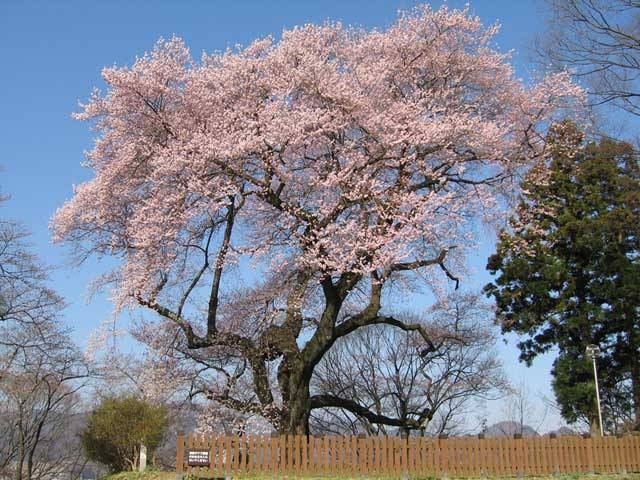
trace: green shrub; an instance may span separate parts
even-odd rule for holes
[[[87,426],[82,435],[82,442],[87,455],[91,460],[104,464],[113,472],[134,470],[138,465],[141,444],[146,446],[148,456],[151,457],[163,438],[167,424],[167,412],[164,407],[152,405],[133,397],[111,398],[104,400],[89,418]]]

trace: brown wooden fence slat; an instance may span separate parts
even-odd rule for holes
[[[585,443],[584,439],[578,436],[572,437],[572,447],[574,451],[575,463],[575,471],[579,472],[586,471],[588,467],[587,466]]]
[[[577,468],[577,460],[576,449],[574,448],[576,437],[572,436],[567,437],[563,437],[565,444],[565,460],[568,469],[568,473],[575,473]]]
[[[515,441],[510,441],[510,439],[506,437],[505,442],[505,446],[507,453],[507,470],[509,476],[517,476],[517,467],[518,469],[517,461],[517,445]]]
[[[490,462],[490,453],[489,448],[488,441],[484,438],[479,439],[477,455],[477,463],[476,468],[478,476],[486,477],[488,474],[488,465],[486,464]]]
[[[458,447],[457,450],[457,458],[456,460],[457,466],[458,475],[466,477],[470,476],[469,468],[472,464],[471,460],[472,462],[470,447],[468,442],[466,438],[461,438],[457,440]]]
[[[627,435],[629,436],[625,436],[626,460],[627,458],[627,472],[630,472],[629,473],[634,471],[633,458],[633,442],[632,444],[633,439],[631,435]]]
[[[232,461],[232,471],[235,472],[239,471],[240,465],[240,461],[239,457],[240,453],[240,441],[241,441],[240,437],[232,438],[232,450],[233,454]]]
[[[541,475],[545,475],[544,460],[542,448],[541,449],[543,439],[539,437],[534,437],[532,441],[533,447],[533,453],[532,457],[533,467],[533,475],[539,476]]]
[[[540,437],[533,437],[529,439],[528,438],[530,451],[529,455],[532,475],[540,475],[541,467],[541,454],[539,446],[540,444]]]
[[[610,459],[610,473],[614,473],[618,471],[618,461],[616,449],[616,444],[615,446],[616,441],[615,437],[608,437],[608,447]]]
[[[482,445],[481,447],[483,455],[483,460],[484,464],[482,468],[482,472],[481,476],[485,477],[490,476],[495,474],[495,461],[493,439],[482,439]]]
[[[246,452],[246,471],[249,476],[255,472],[255,467],[256,457],[258,454],[257,442],[257,438],[254,434],[247,437]]]
[[[314,455],[315,443],[315,437],[311,436],[307,436],[303,444],[303,455],[305,459],[303,466],[303,470],[305,474],[312,475],[315,471]]]
[[[546,452],[545,447],[546,442],[546,438],[542,437],[535,437],[535,453],[536,475],[548,475],[548,464]]]
[[[576,447],[579,453],[579,472],[585,472],[589,470],[589,453],[587,449],[588,446],[587,439],[577,437]]]
[[[606,473],[610,471],[609,454],[609,444],[606,437],[600,439],[600,459],[601,463],[600,468],[601,473]]]
[[[176,471],[178,474],[182,474],[184,470],[184,466],[185,444],[184,435],[182,432],[178,432],[176,442]]]
[[[309,448],[310,442],[312,437],[304,435],[301,435],[300,438],[300,470],[301,476],[307,475],[309,471]]]
[[[617,473],[620,469],[620,465],[619,458],[617,450],[617,439],[614,437],[609,437],[610,443],[610,448],[612,460],[612,473]]]
[[[625,464],[624,451],[622,441],[622,437],[614,437],[616,445],[615,448],[617,459],[617,473],[623,473],[625,469]]]
[[[574,473],[575,469],[574,465],[575,459],[572,453],[572,444],[571,446],[572,437],[563,437],[560,439],[563,446],[562,452],[563,456],[563,462],[565,466],[565,473]]]
[[[612,448],[614,459],[614,473],[620,473],[622,470],[622,462],[619,441],[618,437],[611,437],[613,443]]]
[[[502,438],[496,438],[497,445],[498,457],[499,462],[498,465],[498,474],[502,476],[508,476],[508,453],[506,447],[506,439]]]
[[[608,448],[610,460],[610,472],[615,474],[618,470],[618,461],[616,449],[616,444],[615,446],[616,441],[615,437],[608,437]]]
[[[607,445],[605,441],[607,439],[598,437],[598,445],[599,465],[599,469],[597,473],[605,473],[608,471],[607,452]]]
[[[331,460],[331,473],[334,477],[338,474],[339,470],[339,458],[338,445],[337,436],[330,436]]]
[[[615,437],[606,437],[607,443],[607,447],[609,459],[609,472],[614,473],[618,471],[618,461],[615,449],[615,444],[616,440]]]
[[[430,473],[429,467],[430,465],[428,457],[428,439],[422,436],[421,436],[418,441],[419,455],[420,459],[419,466],[419,472],[427,477]]]
[[[379,475],[380,469],[379,463],[380,459],[379,452],[379,442],[380,438],[377,436],[368,436],[367,440],[369,444],[368,448],[370,453],[369,465],[369,469],[368,473],[372,475]]]
[[[625,437],[620,438],[622,450],[622,461],[623,465],[622,466],[624,469],[624,473],[631,472],[631,453],[629,447],[629,439],[632,437]]]
[[[565,451],[566,450],[565,446],[564,437],[559,437],[554,440],[556,440],[556,447],[555,449],[557,457],[557,468],[559,473],[566,473],[567,471]]]
[[[594,469],[595,473],[602,473],[602,466],[601,443],[601,439],[598,437],[592,437],[592,448],[594,460]]]
[[[525,455],[525,445],[526,440],[522,438],[517,438],[519,439],[514,439],[513,450],[514,448],[513,454],[514,462],[513,466],[514,470],[514,474],[520,476],[524,476],[527,471],[528,463],[527,459]]]
[[[625,448],[626,468],[627,472],[634,472],[633,465],[632,439],[631,435],[626,435],[624,438]]]
[[[437,462],[437,475],[441,475],[447,471],[448,467],[448,463],[446,445],[444,439],[436,439],[436,449],[435,453]]]
[[[505,453],[504,448],[504,439],[499,438],[495,439],[496,445],[496,475],[506,476],[505,457],[504,458]]]
[[[460,459],[459,466],[461,474],[466,477],[473,476],[473,445],[470,443],[469,438],[462,438],[460,441]]]

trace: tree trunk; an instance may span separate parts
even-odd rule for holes
[[[297,435],[309,435],[310,398],[308,395],[305,397],[301,396],[293,398],[290,402],[289,407],[289,413],[285,427],[286,427],[286,431],[282,433]]]
[[[289,384],[290,386],[289,398],[285,410],[285,418],[282,424],[282,433],[297,435],[309,435],[309,421],[311,401],[310,400],[310,378],[306,378],[301,369],[291,373]]]
[[[601,434],[598,417],[597,416],[592,416],[589,420],[589,427],[590,433],[592,437],[599,437],[602,435]]]
[[[23,476],[22,477],[22,472],[25,456],[24,447],[21,445],[19,449],[18,457],[16,461],[16,463],[14,475],[14,480],[22,480]]]
[[[29,453],[27,461],[27,467],[25,480],[31,480],[32,478],[33,464],[33,458],[34,450],[36,449],[32,449]]]
[[[25,480],[32,480],[33,467],[34,461],[34,457],[36,449],[40,441],[41,436],[43,427],[48,415],[48,412],[51,406],[48,402],[47,406],[42,414],[43,415],[40,420],[34,436],[29,447],[29,450],[27,460],[27,469],[26,476]]]
[[[19,432],[19,441],[18,454],[15,465],[14,480],[22,480],[23,476],[22,472],[26,454],[25,444],[26,438],[25,440],[22,405],[19,408],[18,426]]]

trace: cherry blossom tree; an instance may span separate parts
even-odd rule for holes
[[[349,29],[338,23],[307,25],[283,32],[279,41],[267,37],[245,47],[193,60],[181,39],[161,40],[152,52],[138,59],[132,67],[113,67],[102,70],[107,93],[95,92],[76,118],[93,122],[99,136],[85,163],[96,173],[93,179],[76,187],[74,197],[58,211],[53,221],[55,240],[71,242],[79,255],[114,255],[122,258],[121,268],[102,279],[113,286],[119,307],[144,306],[161,317],[144,340],[156,345],[171,345],[198,363],[199,391],[225,408],[265,418],[280,432],[307,433],[310,410],[321,407],[364,408],[344,399],[317,399],[309,391],[314,369],[337,340],[367,326],[384,324],[421,335],[425,354],[437,347],[421,322],[407,322],[393,315],[391,291],[417,280],[437,291],[460,275],[467,248],[473,245],[478,222],[491,220],[498,210],[498,198],[513,174],[546,158],[544,138],[548,125],[580,100],[581,92],[563,73],[550,76],[529,87],[516,77],[506,55],[493,50],[491,43],[497,27],[486,28],[468,12],[422,6],[403,14],[386,30]],[[377,422],[397,424],[397,419],[380,416]]]

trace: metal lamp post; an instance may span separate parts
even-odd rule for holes
[[[596,345],[591,344],[586,347],[586,353],[587,357],[591,358],[593,363],[593,368],[594,374],[598,413],[600,432],[601,436],[604,436],[603,430],[603,426],[599,388],[596,363],[596,358],[600,353],[600,348]]]

